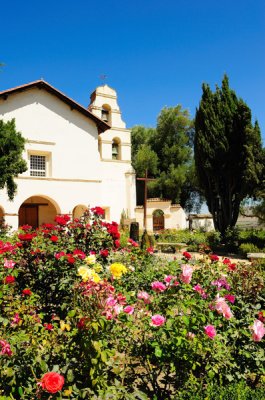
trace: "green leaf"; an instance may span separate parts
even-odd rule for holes
[[[182,319],[187,327],[188,326],[189,326],[190,321],[189,317],[185,316],[183,316]]]
[[[74,317],[76,313],[76,310],[70,310],[67,315],[70,317]]]
[[[162,355],[162,351],[160,347],[155,347],[155,355],[160,358]]]
[[[72,382],[74,381],[74,374],[72,369],[69,369],[67,372],[67,381],[71,383]]]
[[[107,361],[107,355],[106,351],[102,351],[100,354],[101,358],[101,359],[105,364]]]

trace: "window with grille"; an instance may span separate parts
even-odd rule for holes
[[[46,177],[46,156],[36,155],[30,155],[30,176]]]

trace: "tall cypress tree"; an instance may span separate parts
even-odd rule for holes
[[[26,171],[27,169],[27,165],[25,161],[22,157],[22,153],[24,149],[25,140],[17,130],[16,132],[15,121],[14,119],[5,123],[3,120],[0,120],[0,189],[7,188],[7,193],[10,200],[13,200],[17,186],[14,179],[17,175]]]
[[[228,227],[234,227],[238,219],[240,203],[247,196],[251,196],[260,184],[262,179],[263,154],[260,130],[257,122],[253,125],[251,119],[251,111],[244,101],[236,96],[235,92],[229,88],[228,76],[224,75],[221,88],[216,87],[216,91],[212,92],[208,84],[203,84],[202,88],[203,92],[199,107],[196,111],[195,122],[194,152],[196,169],[200,185],[206,199],[208,207],[213,216],[214,226],[223,235]]]

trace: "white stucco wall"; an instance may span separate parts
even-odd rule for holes
[[[161,200],[154,201],[154,199],[148,199],[147,202],[147,231],[152,233],[153,229],[153,215],[154,211],[158,210],[162,210],[164,214],[164,225],[165,225],[164,229],[186,229],[186,215],[184,210],[178,205],[171,205],[171,201],[159,201]],[[144,228],[143,227],[143,207],[136,207],[135,213],[136,221],[139,222],[140,229]]]
[[[111,159],[111,142],[109,146],[109,156],[103,161],[98,148],[98,131],[95,122],[85,116],[44,89],[32,88],[23,92],[9,95],[6,100],[0,99],[0,118],[6,121],[15,118],[17,128],[27,140],[23,157],[29,162],[29,154],[46,155],[48,162],[47,177],[30,177],[29,170],[16,179],[18,186],[17,194],[13,202],[8,201],[5,190],[0,191],[0,206],[4,210],[6,222],[12,225],[14,229],[18,227],[18,210],[22,203],[31,196],[39,196],[50,199],[58,205],[60,213],[71,213],[76,206],[80,204],[94,206],[101,206],[107,208],[109,219],[119,222],[122,209],[128,211],[130,217],[134,218],[135,196],[135,178],[128,153],[123,160],[117,161]],[[130,131],[120,133],[122,140],[126,139],[130,146]],[[109,130],[107,136],[110,143],[113,133]],[[128,175],[131,179],[128,185]],[[130,186],[130,193],[127,192]]]

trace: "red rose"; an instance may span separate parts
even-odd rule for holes
[[[26,225],[21,226],[20,229],[24,231],[28,231],[32,229],[32,226],[26,224]]]
[[[22,290],[22,295],[25,296],[31,296],[32,294],[31,290],[29,289],[26,289]]]
[[[104,216],[105,212],[105,210],[100,207],[93,207],[95,208],[91,208],[91,211],[96,215],[100,216]]]
[[[45,374],[44,375],[41,380],[41,385],[44,390],[45,390],[49,393],[55,393],[61,390],[64,384],[64,377],[61,375],[55,372],[49,372]]]
[[[66,254],[67,259],[68,263],[73,264],[74,264],[76,260],[73,256],[72,254]]]
[[[57,242],[58,241],[58,237],[54,235],[53,234],[50,238],[51,241],[53,242]]]
[[[11,275],[9,275],[4,278],[4,283],[6,284],[10,284],[15,282],[15,277]]]
[[[19,234],[18,237],[21,241],[30,241],[38,234],[34,233],[26,233],[24,234]]]
[[[219,261],[219,257],[217,255],[213,254],[209,256],[211,257],[210,258],[212,262]]]
[[[115,247],[118,248],[120,247],[120,241],[119,240],[115,240],[114,243]]]
[[[104,250],[100,250],[100,255],[104,258],[108,257],[109,253],[108,249],[102,249]]]
[[[53,326],[51,323],[44,323],[43,325],[45,329],[49,331],[53,330],[54,327]]]
[[[192,255],[191,257],[191,254],[185,251],[184,250],[183,255],[187,260],[191,259]]]

